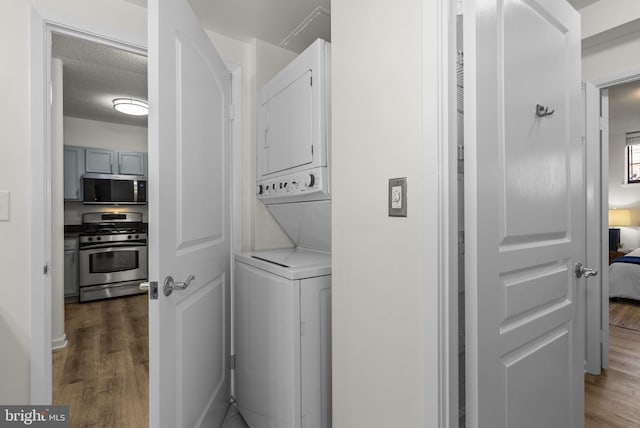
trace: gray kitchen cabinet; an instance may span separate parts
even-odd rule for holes
[[[64,198],[66,200],[82,200],[82,176],[85,171],[85,149],[82,147],[64,145]]]
[[[115,152],[111,150],[95,148],[85,148],[85,172],[94,173],[113,174],[118,172],[114,170],[114,164]]]
[[[78,238],[65,238],[64,243],[64,293],[65,297],[78,296],[79,290],[78,243]]]
[[[118,174],[125,175],[135,175],[146,176],[146,172],[147,154],[142,152],[118,152]]]

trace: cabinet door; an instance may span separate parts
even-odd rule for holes
[[[64,296],[74,296],[78,294],[78,261],[77,254],[78,254],[76,250],[65,250],[64,253]]]
[[[64,200],[81,200],[82,196],[82,176],[85,172],[84,163],[85,165],[84,148],[73,146],[64,146]]]
[[[139,175],[143,176],[146,175],[146,153],[138,152],[118,152],[118,164],[119,170],[118,174],[125,175]]]
[[[86,172],[97,173],[112,174],[116,171],[113,170],[114,158],[114,152],[110,150],[91,148],[86,148],[85,151],[86,162],[85,166]]]

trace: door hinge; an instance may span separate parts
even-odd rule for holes
[[[599,118],[599,130],[604,130],[605,128],[604,118],[601,115]]]
[[[310,76],[310,86],[313,86],[313,78],[314,77]]]
[[[231,120],[235,120],[235,108],[234,104],[230,104],[229,107],[229,119]]]
[[[236,356],[235,354],[231,354],[230,356],[229,354],[228,362],[230,370],[234,370],[236,366]]]
[[[457,159],[460,160],[464,160],[464,146],[462,145],[458,145],[457,148]]]
[[[47,264],[45,264],[43,268],[43,273],[44,275],[48,275],[49,271],[49,265]]]

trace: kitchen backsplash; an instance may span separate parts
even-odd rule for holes
[[[82,214],[93,212],[121,212],[125,211],[130,212],[141,212],[143,216],[143,222],[148,223],[148,209],[147,205],[120,205],[116,206],[106,205],[86,205],[81,202],[64,201],[64,225],[77,225],[82,224]]]

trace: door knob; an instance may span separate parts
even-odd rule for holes
[[[173,290],[182,290],[186,289],[195,278],[195,275],[192,274],[188,276],[185,282],[175,282],[171,276],[167,276],[163,284],[163,292],[166,297],[172,294]]]
[[[581,278],[584,275],[585,278],[589,278],[589,277],[598,275],[598,269],[594,268],[585,267],[581,262],[577,262],[579,263],[576,263],[574,271],[577,278]]]

